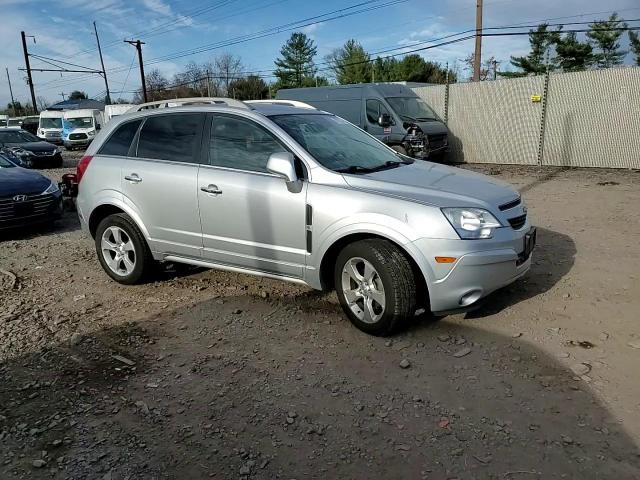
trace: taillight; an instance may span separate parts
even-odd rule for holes
[[[93,156],[83,156],[80,160],[77,165],[76,171],[77,183],[79,184],[85,172],[88,167],[91,160],[92,160]]]

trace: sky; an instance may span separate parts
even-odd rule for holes
[[[135,48],[122,40],[138,38],[145,42],[143,52],[146,72],[156,67],[169,79],[191,61],[201,63],[227,52],[240,56],[246,71],[270,71],[282,45],[292,32],[286,24],[313,17],[300,29],[315,41],[318,51],[316,62],[320,63],[326,55],[350,38],[356,38],[368,52],[397,48],[391,53],[399,53],[420,42],[426,42],[455,33],[475,28],[476,0],[327,0],[320,2],[304,0],[63,0],[0,0],[0,68],[8,67],[15,99],[23,103],[31,100],[25,74],[20,31],[36,38],[27,37],[29,53],[94,69],[101,69],[92,22],[96,21],[112,96],[130,98],[140,82]],[[484,0],[484,27],[521,24],[534,25],[544,20],[554,23],[589,21],[606,17],[615,10],[625,19],[640,18],[640,2],[633,0]],[[53,104],[73,90],[83,90],[91,97],[104,96],[104,80],[99,75],[41,72],[33,72],[36,95]],[[527,36],[483,38],[483,58],[494,57],[502,62],[500,69],[508,69],[510,55],[523,55],[529,51]],[[464,79],[470,75],[462,61],[474,48],[473,38],[465,41],[419,52],[427,60],[450,64]],[[0,106],[10,102],[6,72],[0,72]],[[31,68],[53,68],[42,59],[31,57]],[[242,37],[263,31],[262,38],[244,41]],[[219,43],[231,40],[236,44],[220,47]],[[329,18],[358,11],[362,12],[334,19]],[[328,17],[320,15],[335,12]]]

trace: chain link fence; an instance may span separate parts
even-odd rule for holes
[[[528,77],[487,82],[420,87],[412,89],[423,99],[446,121],[450,130],[451,158],[453,162],[622,168],[640,168],[640,68],[634,67],[567,73],[553,73],[547,76]]]

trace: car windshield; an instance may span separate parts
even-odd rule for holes
[[[0,169],[5,168],[11,168],[16,166],[11,162],[3,157],[1,153],[0,156]]]
[[[390,97],[385,99],[397,114],[405,120],[414,121],[416,120],[420,121],[439,120],[434,111],[427,105],[425,101],[417,97]]]
[[[46,129],[50,128],[61,129],[62,127],[62,118],[54,118],[42,117],[44,118],[40,118],[40,128],[46,128]]]
[[[37,142],[41,140],[34,135],[26,131],[17,129],[12,131],[4,131],[0,132],[0,143],[20,143]]]
[[[325,167],[334,171],[354,174],[371,172],[400,166],[404,163],[411,163],[410,159],[400,156],[360,129],[342,118],[333,115],[317,114],[272,115],[271,119],[282,128],[313,156],[320,163]]]
[[[73,118],[68,118],[64,119],[64,124],[72,128],[89,128],[93,126],[92,117],[77,117]]]

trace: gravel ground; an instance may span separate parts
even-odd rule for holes
[[[0,244],[0,463],[0,478],[147,479],[248,478],[402,478],[455,479],[640,478],[640,383],[636,372],[640,363],[640,281],[640,213],[640,172],[473,166],[468,167],[506,179],[519,187],[540,230],[533,268],[527,277],[497,294],[479,311],[432,321],[421,320],[391,339],[372,338],[356,330],[343,316],[334,295],[317,293],[299,286],[225,272],[167,267],[155,283],[127,288],[114,283],[100,270],[91,241],[82,235],[74,212],[68,212],[55,227],[6,235]],[[66,155],[65,168],[44,172],[55,179],[73,167],[79,156]]]

